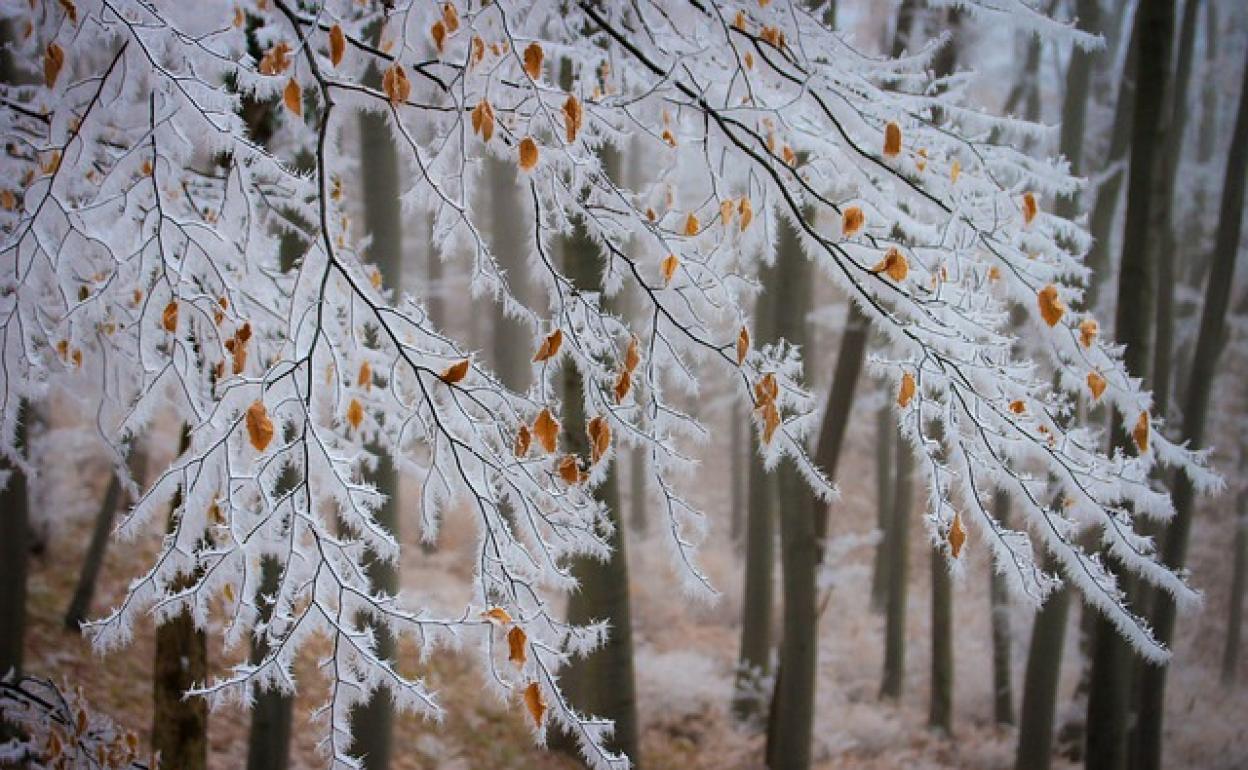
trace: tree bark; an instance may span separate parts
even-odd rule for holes
[[[1063,586],[1052,593],[1037,613],[1033,626],[1025,675],[1015,770],[1049,770],[1053,751],[1055,711],[1070,603],[1070,587]]]
[[[1245,194],[1244,181],[1248,166],[1248,64],[1247,60],[1243,72],[1239,106],[1228,158],[1222,196],[1218,234],[1211,259],[1212,267],[1206,287],[1205,299],[1184,407],[1183,438],[1189,447],[1197,449],[1204,447],[1206,422],[1217,364],[1226,339],[1226,319],[1241,233]],[[1158,666],[1145,668],[1141,681],[1136,745],[1139,767],[1148,770],[1161,767],[1165,687],[1168,668]],[[1175,480],[1173,493],[1175,513],[1167,529],[1162,550],[1162,561],[1173,570],[1184,567],[1194,510],[1195,490],[1187,475],[1180,473]],[[1172,597],[1158,591],[1152,617],[1154,632],[1160,642],[1169,646],[1173,638],[1175,607]]]
[[[247,770],[286,770],[289,766],[289,748],[293,720],[292,716],[293,696],[276,689],[257,689],[252,710],[252,720],[248,746]],[[262,601],[259,597],[271,596],[277,592],[281,571],[281,564],[273,557],[265,557],[261,562],[262,575],[258,600],[262,622],[267,622],[273,612],[271,603]],[[269,649],[261,640],[254,640],[252,649],[251,661],[254,665],[264,658]]]
[[[8,473],[7,483],[0,491],[0,586],[4,586],[0,593],[0,678],[12,672],[15,679],[23,673],[29,546],[29,500],[27,479],[24,472],[5,457],[0,456],[0,470]],[[23,403],[19,410],[15,445],[25,453],[29,407]]]
[[[1238,495],[1232,560],[1233,566],[1232,579],[1228,603],[1229,606],[1227,632],[1221,667],[1221,678],[1224,685],[1230,686],[1235,682],[1238,671],[1238,660],[1241,640],[1245,586],[1248,581],[1248,492],[1242,492]]]
[[[486,159],[486,174],[489,180],[489,198],[493,254],[513,293],[523,302],[528,294],[523,250],[524,238],[514,230],[519,206],[515,187],[516,173],[514,164],[491,157]],[[531,376],[530,355],[534,347],[531,332],[524,323],[505,314],[502,302],[494,302],[492,364],[495,372],[505,386],[514,391],[523,392],[528,386]]]
[[[777,469],[782,561],[783,612],[780,664],[781,675],[777,679],[767,740],[768,766],[773,770],[806,770],[810,765],[816,680],[818,625],[815,575],[819,556],[819,543],[815,519],[816,500],[806,481],[791,460],[785,458]],[[805,349],[807,340],[807,315],[810,305],[811,263],[802,252],[797,234],[788,220],[781,220],[777,253],[777,280],[773,285],[776,297],[776,336]]]
[[[1115,327],[1116,341],[1125,346],[1124,363],[1131,375],[1148,379],[1156,292],[1155,271],[1148,249],[1149,228],[1153,214],[1154,182],[1161,139],[1157,118],[1165,102],[1174,10],[1173,0],[1141,0],[1137,21],[1138,50],[1137,75],[1138,90],[1132,123],[1130,178],[1128,183],[1126,225],[1121,259]],[[1087,714],[1085,766],[1090,770],[1120,770],[1126,766],[1128,714],[1132,650],[1111,623],[1103,617],[1097,617]],[[1122,427],[1125,419],[1135,420],[1135,415],[1114,415],[1112,433],[1113,447],[1134,452],[1134,442]],[[1134,579],[1115,564],[1120,584],[1129,596],[1134,593]]]
[[[740,546],[744,533],[746,516],[745,505],[745,491],[743,487],[744,467],[747,459],[742,448],[748,434],[746,433],[747,419],[739,404],[734,403],[730,411],[729,419],[731,423],[729,444],[730,466],[731,504],[730,539],[735,546]]]
[[[187,690],[196,685],[206,683],[208,674],[206,632],[196,627],[189,611],[185,609],[180,615],[157,626],[155,633],[155,645],[153,679],[153,705],[152,750],[160,755],[159,767],[165,770],[205,770],[207,766],[208,707],[205,698],[184,698]],[[173,530],[183,502],[182,493],[180,489],[173,498],[169,518],[169,532]],[[178,455],[184,454],[190,443],[189,427],[183,426]]]
[[[893,472],[893,446],[897,429],[890,404],[886,400],[877,411],[876,442],[877,528],[880,538],[876,547],[873,568],[871,604],[875,611],[884,612],[888,601],[888,559],[887,548],[892,510]]]
[[[908,563],[909,519],[913,501],[912,477],[914,466],[913,449],[905,439],[896,440],[896,452],[892,515],[887,535],[888,597],[886,613],[885,656],[880,698],[899,699],[903,693],[905,662],[905,639]]]
[[[949,571],[948,560],[942,547],[930,547],[931,577],[931,678],[928,727],[947,736],[952,735],[954,672],[953,645],[953,600],[952,577]]]
[[[994,568],[990,568],[990,603],[992,635],[994,721],[1000,725],[1013,725],[1015,721],[1013,698],[1011,655],[1012,641],[1008,587],[1004,576]],[[994,515],[1002,526],[1009,526],[1010,512],[1010,498],[1005,492],[999,491],[994,495]]]

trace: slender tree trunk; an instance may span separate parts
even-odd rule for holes
[[[1226,340],[1226,318],[1241,233],[1245,194],[1244,181],[1248,166],[1248,65],[1247,61],[1243,71],[1239,107],[1227,162],[1219,225],[1192,366],[1184,407],[1183,438],[1189,447],[1198,449],[1204,446],[1206,419],[1219,357]],[[1140,769],[1149,770],[1161,767],[1164,702],[1167,668],[1156,666],[1145,669],[1141,682],[1136,746]],[[1184,567],[1194,510],[1195,489],[1186,474],[1179,474],[1174,483],[1174,516],[1167,529],[1162,550],[1163,562],[1173,570]],[[1169,646],[1173,638],[1175,607],[1172,597],[1158,591],[1152,617],[1154,632],[1160,642]]]
[[[515,229],[519,204],[516,193],[516,172],[514,164],[489,157],[486,161],[486,174],[489,180],[489,200],[492,229],[492,251],[513,293],[523,302],[528,295],[523,249],[524,239]],[[522,322],[507,315],[501,302],[494,302],[492,366],[505,387],[523,393],[531,379],[530,352],[533,347],[531,330]]]
[[[247,770],[286,770],[289,766],[289,747],[292,730],[292,716],[293,696],[274,688],[257,689],[252,710],[252,720],[248,746]],[[266,623],[271,616],[272,604],[260,598],[274,595],[278,590],[281,571],[281,563],[271,557],[265,557],[261,563],[262,575],[257,600],[260,605],[261,619]],[[259,640],[254,640],[250,662],[257,665],[268,653],[267,645]]]
[[[643,536],[648,532],[649,524],[647,490],[646,450],[640,446],[630,450],[630,487],[631,525],[638,535]]]
[[[740,546],[744,533],[746,516],[745,505],[745,493],[743,487],[744,466],[747,460],[742,447],[747,435],[747,419],[738,403],[734,403],[730,411],[730,440],[728,449],[730,456],[731,511],[730,536],[733,545]]]
[[[1073,45],[1068,66],[1063,102],[1060,135],[1060,151],[1070,164],[1072,175],[1084,174],[1084,137],[1086,129],[1089,88],[1097,53]],[[1099,0],[1078,0],[1076,7],[1079,27],[1083,31],[1095,33],[1101,29]],[[1055,206],[1056,212],[1060,217],[1072,218],[1081,212],[1081,203],[1078,195],[1058,197]]]
[[[1166,100],[1170,40],[1173,30],[1174,0],[1142,0],[1138,13],[1138,37],[1137,92],[1132,129],[1130,174],[1127,196],[1127,214],[1120,270],[1115,330],[1117,342],[1125,346],[1124,363],[1129,373],[1147,379],[1151,360],[1152,324],[1151,312],[1155,307],[1155,273],[1147,243],[1155,192],[1153,188],[1161,138],[1157,117]],[[1097,617],[1087,714],[1085,766],[1090,770],[1120,770],[1126,766],[1129,696],[1133,651],[1106,617]],[[1135,415],[1114,415],[1112,433],[1113,447],[1134,452],[1134,442],[1122,427],[1125,418],[1134,421]],[[1134,594],[1134,579],[1116,564],[1119,582],[1128,595]]]
[[[815,576],[819,554],[819,541],[816,529],[816,500],[807,483],[791,460],[786,459],[776,468],[780,499],[780,526],[782,561],[783,613],[780,667],[782,673],[777,679],[767,740],[767,754],[771,770],[805,770],[810,766],[817,656],[818,623]],[[777,281],[773,286],[776,297],[776,336],[804,348],[807,342],[806,317],[810,306],[811,264],[802,252],[797,234],[786,220],[781,224],[777,256]]]
[[[899,699],[903,693],[905,666],[905,638],[910,514],[913,503],[912,475],[914,468],[913,449],[906,440],[900,438],[896,441],[895,484],[893,494],[893,510],[887,536],[888,594],[886,617],[884,668],[881,689],[881,698]]]
[[[367,256],[379,271],[387,288],[397,291],[402,290],[402,215],[400,205],[400,161],[385,116],[366,112],[360,115],[361,179],[366,180],[363,191],[364,227],[373,238]],[[350,752],[362,758],[365,770],[384,770],[391,766],[394,708],[390,693],[382,687],[372,694],[368,701],[355,709],[351,717],[353,740]],[[399,478],[391,459],[382,447],[370,446],[369,450],[377,455],[376,470],[366,475],[386,499],[374,514],[377,524],[397,539],[399,535]],[[399,587],[398,563],[390,563],[368,551],[363,562],[373,590],[388,595],[396,595]],[[374,628],[377,638],[377,655],[381,660],[395,662],[397,643],[385,627]],[[368,77],[377,78],[373,71]]]
[[[994,568],[990,568],[990,600],[992,635],[994,721],[1000,725],[1011,725],[1015,723],[1013,700],[1011,654],[1012,641],[1008,587],[1005,576]],[[1009,526],[1010,512],[1010,499],[1007,493],[999,490],[994,497],[994,515],[1002,526]]]
[[[943,548],[933,546],[930,550],[932,595],[931,608],[931,680],[928,727],[947,736],[952,735],[954,673],[953,644],[953,601],[952,578]]]
[[[16,679],[23,673],[29,540],[29,505],[28,486],[25,472],[0,455],[0,470],[8,473],[7,483],[0,491],[0,586],[4,586],[0,593],[0,678],[12,671]],[[19,409],[15,445],[24,453],[27,441],[27,421],[30,411],[28,405],[24,404]]]
[[[121,482],[117,475],[113,473],[96,515],[92,535],[85,554],[77,583],[63,621],[67,630],[77,633],[89,614],[99,574],[102,568],[116,513],[125,503]],[[144,463],[143,449],[132,447],[129,459],[130,472],[133,479],[141,485],[142,467]]]
[[[207,766],[207,744],[208,710],[205,698],[184,698],[187,690],[208,680],[206,631],[197,628],[189,611],[185,609],[180,615],[157,626],[155,633],[155,650],[153,680],[153,707],[152,750],[160,754],[160,768],[167,770],[204,770]],[[184,501],[180,488],[172,500],[169,518],[169,532],[173,530]],[[190,446],[189,426],[183,426],[178,451],[179,456]]]
[[[1232,558],[1233,568],[1229,600],[1227,635],[1222,659],[1221,676],[1223,684],[1231,686],[1236,680],[1243,619],[1243,612],[1245,585],[1248,580],[1248,492],[1242,492],[1238,495]]]
[[[1037,612],[1033,626],[1025,675],[1015,770],[1049,770],[1053,751],[1054,723],[1060,672],[1065,643],[1065,635],[1071,599],[1069,587],[1063,586],[1049,595],[1045,603]]]
[[[876,440],[877,524],[880,539],[876,547],[873,568],[871,596],[871,606],[875,611],[884,612],[888,601],[888,541],[892,509],[894,437],[897,430],[891,408],[887,399],[877,411]]]

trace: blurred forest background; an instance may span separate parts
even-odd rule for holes
[[[869,373],[873,336],[834,288],[773,274],[760,301],[757,343],[799,326],[805,339],[806,381],[828,404],[821,436],[843,435],[838,454],[819,457],[842,491],[826,515],[826,540],[815,599],[820,612],[813,765],[830,768],[1248,767],[1248,669],[1239,653],[1248,540],[1248,389],[1248,284],[1241,270],[1230,287],[1227,333],[1214,372],[1204,439],[1228,489],[1193,504],[1189,535],[1156,530],[1205,596],[1204,608],[1173,623],[1173,659],[1162,691],[1153,670],[1124,653],[1105,652],[1104,624],[1063,591],[1038,613],[1011,603],[973,539],[963,575],[951,576],[921,523],[926,494],[913,477],[909,451],[899,451],[887,392]],[[1157,276],[1150,302],[1128,311],[1146,318],[1153,336],[1148,377],[1173,436],[1192,436],[1187,417],[1191,380],[1207,371],[1193,357],[1219,254],[1241,254],[1245,138],[1241,103],[1248,21],[1243,0],[1046,0],[1046,10],[1105,37],[1103,50],[1083,52],[1018,31],[965,22],[961,11],[914,0],[839,0],[833,21],[863,49],[896,56],[948,34],[938,68],[971,71],[979,104],[1053,127],[1026,149],[1038,156],[1063,154],[1090,185],[1080,200],[1059,202],[1067,216],[1082,210],[1094,239],[1092,306],[1103,320],[1115,318],[1121,254],[1144,248]],[[699,473],[685,480],[687,494],[713,517],[701,560],[722,597],[712,605],[688,601],[676,587],[657,532],[666,520],[650,508],[639,454],[621,458],[615,480],[619,558],[590,568],[570,614],[613,621],[613,642],[564,678],[576,703],[618,720],[617,740],[644,769],[758,767],[783,746],[767,748],[771,709],[783,602],[782,553],[774,518],[785,493],[759,466],[744,408],[734,407],[725,383],[711,382],[684,406],[710,428]],[[29,525],[0,539],[0,602],[4,605],[2,670],[15,663],[26,673],[79,687],[93,706],[150,744],[200,757],[212,768],[320,767],[307,702],[266,695],[252,712],[177,702],[160,683],[177,674],[152,627],[137,628],[132,647],[100,659],[79,635],[77,624],[121,600],[128,580],[155,554],[156,541],[119,546],[107,540],[115,512],[127,504],[101,448],[84,441],[91,414],[69,401],[32,415],[28,447],[44,474],[33,483],[8,486],[0,516]],[[435,255],[427,221],[400,221],[397,202],[383,199],[396,165],[384,131],[364,118],[360,131],[361,219],[378,240],[401,244],[383,270],[387,282],[428,296],[435,324],[468,344],[511,385],[524,385],[533,343],[486,301],[472,299],[455,254]],[[522,713],[510,704],[482,699],[476,671],[466,659],[440,656],[426,674],[451,708],[443,726],[390,716],[383,703],[359,720],[368,769],[577,767],[573,753],[534,748]],[[389,511],[406,547],[399,573],[381,577],[427,604],[454,612],[468,601],[473,538],[470,517],[449,517],[435,544],[422,542],[412,483],[383,472],[377,483],[398,494]],[[493,240],[504,260],[516,208],[510,167],[495,168]],[[175,425],[146,437],[134,458],[137,469],[161,467],[179,448]],[[1143,223],[1128,210],[1137,154],[1151,158],[1152,215]],[[27,595],[8,590],[15,570],[28,569]],[[1149,616],[1164,633],[1167,608],[1158,600]],[[400,667],[419,668],[415,650],[400,650]],[[316,682],[315,661],[308,659],[300,681]],[[626,152],[617,160],[625,170],[642,161]],[[1119,673],[1097,672],[1100,655]],[[1164,720],[1149,714],[1164,701]],[[1136,153],[1140,137],[1154,144]]]

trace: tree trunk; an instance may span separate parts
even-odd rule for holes
[[[63,621],[67,630],[77,633],[91,611],[91,605],[111,534],[116,513],[127,502],[123,501],[123,492],[120,480],[115,472],[110,477],[109,484],[96,515],[92,535],[85,554],[77,583]],[[141,486],[142,468],[144,461],[142,448],[131,448],[129,462],[131,477]]]
[[[276,689],[257,689],[252,710],[252,720],[248,747],[247,770],[286,770],[289,766],[289,747],[292,730],[292,714],[293,696]],[[281,563],[271,557],[266,557],[261,562],[262,576],[257,601],[260,606],[261,621],[267,622],[273,612],[271,603],[262,601],[259,597],[272,596],[278,590],[281,571]],[[267,645],[259,640],[254,640],[250,662],[256,664],[265,657],[268,651]]]
[[[637,447],[630,450],[630,487],[631,525],[638,535],[644,536],[648,532],[649,524],[648,509],[645,447]]]
[[[528,297],[522,234],[515,231],[519,203],[516,193],[516,172],[514,164],[491,157],[486,159],[486,174],[489,180],[489,198],[493,254],[513,293],[523,302]],[[531,378],[530,351],[534,348],[531,330],[522,322],[507,315],[501,302],[494,302],[492,365],[495,372],[505,386],[513,391],[522,392],[527,388]]]
[[[1084,173],[1084,136],[1086,129],[1089,90],[1094,62],[1098,54],[1073,45],[1068,66],[1063,102],[1060,135],[1060,151],[1070,164],[1071,173],[1077,176]],[[1083,31],[1095,33],[1101,28],[1099,0],[1077,0],[1078,27]],[[1073,218],[1082,210],[1079,195],[1060,196],[1054,205],[1058,216]]]
[[[1248,580],[1248,492],[1242,492],[1238,495],[1232,558],[1233,568],[1229,600],[1227,635],[1222,659],[1221,678],[1224,685],[1230,686],[1236,681],[1243,615],[1243,602],[1245,584]]]
[[[0,456],[0,470],[8,473],[7,483],[0,491],[0,586],[4,586],[0,593],[0,678],[12,672],[15,679],[23,673],[28,567],[29,509],[28,483],[25,474],[6,458]],[[24,453],[27,440],[27,420],[29,416],[29,406],[23,403],[19,410],[15,445]]]
[[[579,710],[614,721],[614,734],[606,746],[629,757],[633,768],[641,768],[639,720],[637,710],[625,522],[621,518],[618,485],[618,465],[613,465],[594,495],[608,508],[613,530],[608,542],[613,551],[607,562],[586,557],[577,559],[570,568],[579,583],[579,590],[570,597],[567,614],[568,623],[579,625],[602,619],[610,622],[610,635],[603,646],[586,657],[574,660],[561,674],[561,684],[570,702]],[[563,371],[563,436],[568,452],[586,459],[589,455],[582,378],[570,361]],[[563,271],[571,282],[585,292],[601,288],[600,260],[597,248],[580,226],[563,243]],[[619,173],[619,156],[609,147],[601,150],[605,172],[614,177]],[[578,757],[579,749],[568,735],[553,736],[552,746]]]
[[[1210,399],[1219,356],[1226,340],[1226,318],[1242,226],[1245,175],[1248,170],[1248,65],[1246,61],[1243,73],[1239,106],[1227,163],[1217,238],[1211,259],[1212,263],[1184,407],[1183,440],[1193,449],[1202,448]],[[1145,669],[1141,681],[1136,747],[1141,768],[1148,770],[1161,767],[1164,702],[1167,668],[1156,666]],[[1162,550],[1163,562],[1177,571],[1184,567],[1193,514],[1195,490],[1187,475],[1179,473],[1174,484],[1174,516],[1167,529]],[[1152,617],[1154,632],[1159,641],[1167,645],[1172,641],[1176,607],[1171,596],[1158,591]]]
[[[949,571],[948,560],[942,547],[930,547],[931,563],[931,679],[928,727],[947,736],[952,735],[954,671],[953,646],[953,600],[952,577]]]
[[[1063,586],[1049,595],[1045,603],[1037,612],[1033,626],[1025,675],[1015,770],[1049,770],[1053,751],[1055,711],[1071,596],[1069,587]]]
[[[400,160],[384,115],[365,112],[360,115],[361,171],[365,231],[372,237],[367,256],[380,272],[385,287],[397,292],[402,290],[402,216],[400,204]],[[392,697],[383,687],[372,694],[368,701],[355,709],[350,717],[353,737],[350,754],[362,757],[365,770],[385,770],[391,764],[394,711]],[[377,524],[397,539],[399,535],[399,478],[392,461],[382,447],[370,446],[370,451],[377,455],[376,470],[365,477],[386,497],[374,514]],[[388,595],[396,595],[399,587],[399,565],[387,562],[370,551],[365,553],[364,564],[373,590]],[[377,655],[381,660],[395,662],[396,645],[392,635],[382,627],[376,627]],[[376,78],[376,72],[371,72],[369,78]]]
[[[153,706],[152,749],[160,755],[160,767],[164,770],[205,770],[207,766],[207,744],[208,708],[205,698],[184,698],[187,689],[206,682],[208,674],[206,632],[196,627],[189,611],[184,610],[180,615],[156,626],[153,683]],[[183,500],[180,489],[172,501],[169,519],[169,531],[173,531]],[[178,455],[184,454],[190,443],[189,427],[183,426]]]
[[[990,567],[990,600],[992,635],[994,721],[1000,725],[1013,725],[1015,721],[1013,699],[1011,655],[1012,641],[1008,587],[1005,576],[996,569]],[[1010,515],[1010,498],[1004,491],[997,491],[994,497],[994,515],[1002,526],[1008,526]]]
[[[791,460],[784,459],[777,470],[782,561],[783,612],[780,664],[781,675],[777,678],[767,741],[768,766],[773,770],[806,770],[810,765],[816,679],[818,626],[815,576],[819,554],[819,542],[815,519],[816,500],[806,481]],[[804,348],[807,342],[806,317],[810,307],[811,263],[802,252],[797,233],[786,219],[780,224],[777,252],[777,281],[768,287],[776,293],[776,336]]]
[[[893,508],[887,536],[888,596],[886,615],[885,654],[881,693],[881,698],[899,699],[903,693],[905,662],[905,639],[908,563],[909,519],[913,501],[912,475],[914,468],[913,449],[906,440],[900,438],[896,441],[895,484],[892,496]]]
[[[1151,360],[1152,312],[1155,308],[1155,271],[1148,250],[1149,227],[1153,215],[1154,183],[1161,138],[1157,117],[1165,103],[1169,46],[1173,28],[1174,0],[1143,0],[1137,12],[1138,48],[1137,77],[1138,90],[1133,118],[1125,232],[1119,276],[1115,331],[1117,342],[1125,346],[1124,363],[1129,373],[1147,380]],[[1097,617],[1087,716],[1085,766],[1090,770],[1120,770],[1126,766],[1128,713],[1132,650],[1107,618]],[[1135,420],[1135,415],[1113,415],[1112,446],[1131,452],[1136,447],[1122,426],[1125,419]],[[1134,593],[1134,579],[1109,558],[1128,597]]]
[[[734,402],[729,417],[731,423],[728,449],[730,456],[731,513],[730,538],[734,546],[740,547],[744,533],[746,516],[745,505],[745,492],[743,483],[744,469],[747,458],[743,450],[743,444],[746,443],[748,422],[745,415],[739,404]]]
[[[887,399],[877,411],[876,438],[877,528],[880,538],[876,546],[872,577],[871,606],[876,612],[884,612],[888,601],[888,557],[887,550],[892,510],[893,472],[893,446],[896,427],[891,407]]]

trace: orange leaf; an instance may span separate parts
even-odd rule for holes
[[[897,397],[897,403],[899,407],[906,408],[915,394],[916,390],[916,382],[914,376],[909,372],[905,372],[902,378]]]
[[[361,364],[358,372],[356,385],[367,390],[371,390],[372,383],[373,379],[371,365],[366,361]]]
[[[884,273],[896,282],[902,282],[908,274],[908,261],[902,252],[895,247],[891,247],[886,253],[883,259],[872,268],[871,272],[875,274]]]
[[[1103,376],[1095,371],[1090,371],[1087,376],[1087,385],[1095,402],[1100,399],[1107,386],[1107,382]]]
[[[890,121],[885,128],[883,154],[887,157],[895,157],[899,155],[901,151],[902,141],[902,133],[900,125],[894,121]]]
[[[578,484],[582,479],[582,474],[579,465],[578,458],[574,455],[569,454],[562,457],[557,464],[557,471],[561,479],[570,486]]]
[[[527,636],[524,630],[518,626],[513,626],[507,634],[507,638],[509,649],[509,660],[516,665],[517,668],[523,668],[527,658],[526,648],[527,642]]]
[[[547,711],[547,705],[543,697],[538,683],[535,681],[529,684],[525,689],[523,695],[526,707],[537,728],[541,728],[545,712]]]
[[[531,79],[536,80],[541,77],[544,52],[541,46],[536,41],[528,45],[524,51],[523,56],[523,63],[525,71]]]
[[[967,538],[967,534],[959,513],[955,513],[947,538],[953,558],[957,559]]]
[[[470,363],[470,359],[464,359],[449,366],[439,375],[441,380],[447,384],[452,385],[462,381],[469,371]]]
[[[774,435],[775,431],[781,422],[779,412],[773,400],[768,400],[761,406],[764,421],[764,425],[762,439],[765,444],[770,444]]]
[[[512,618],[506,610],[500,607],[494,607],[481,613],[482,617],[493,623],[497,623],[500,625],[507,625],[512,622]]]
[[[474,133],[479,133],[487,144],[492,138],[495,126],[495,118],[492,106],[488,101],[483,99],[474,108],[471,114],[472,125]]]
[[[302,117],[302,98],[300,85],[294,78],[290,78],[283,91],[283,103],[286,108],[297,117]]]
[[[731,224],[736,208],[734,202],[730,199],[726,199],[720,202],[720,212],[721,224],[726,228]]]
[[[1035,218],[1038,212],[1038,206],[1033,192],[1025,192],[1022,198],[1022,209],[1025,225],[1030,225]]]
[[[528,426],[522,424],[517,433],[514,452],[516,457],[521,458],[525,457],[529,450],[532,439],[532,434]]]
[[[916,168],[921,172],[926,169],[928,155],[926,149],[920,148],[916,153],[919,159],[916,162]]]
[[[676,270],[679,265],[679,260],[674,254],[670,254],[661,261],[660,270],[665,286],[669,285],[673,278]]]
[[[397,62],[387,69],[383,75],[383,90],[392,103],[406,102],[411,95],[411,84],[402,65]]]
[[[738,366],[742,365],[747,355],[750,348],[750,335],[748,330],[745,326],[741,326],[736,344],[736,355]]]
[[[438,53],[441,54],[444,49],[445,40],[447,35],[447,29],[444,21],[438,20],[431,26],[430,33]]]
[[[64,52],[60,45],[54,42],[48,44],[45,52],[43,65],[45,78],[45,83],[48,88],[52,88],[55,84],[58,78],[64,63]]]
[[[1065,312],[1065,306],[1060,297],[1057,289],[1052,283],[1044,287],[1038,294],[1038,302],[1041,315],[1044,321],[1051,327],[1056,325],[1061,319]]]
[[[610,426],[604,416],[598,415],[587,422],[586,432],[590,441],[591,465],[596,464],[607,452],[610,446],[611,436]]]
[[[684,234],[691,237],[697,235],[700,229],[700,223],[696,214],[691,212],[687,216],[684,227]]]
[[[950,169],[950,174],[951,182],[955,184],[957,183],[961,172],[961,165],[959,161],[955,159],[952,162]]]
[[[538,350],[531,361],[536,362],[544,362],[554,357],[559,351],[561,347],[563,335],[561,329],[557,328],[544,338]]]
[[[1015,414],[1021,415],[1026,412],[1026,405],[1024,401],[1020,400],[1015,400],[1009,403],[1009,410]]]
[[[519,167],[525,171],[531,171],[536,167],[539,157],[539,152],[536,142],[530,137],[524,137],[519,144]]]
[[[556,452],[558,435],[560,426],[558,421],[553,416],[548,408],[544,408],[535,421],[533,427],[533,431],[545,452],[552,453]]]
[[[448,2],[443,4],[443,20],[449,33],[454,33],[459,29],[460,21],[457,9],[453,4]]]
[[[843,213],[842,222],[842,232],[844,237],[851,237],[858,233],[862,229],[865,224],[865,214],[859,206],[848,206]]]
[[[247,410],[245,420],[250,442],[257,451],[264,451],[272,440],[274,433],[274,426],[262,401],[256,400]]]
[[[483,60],[485,53],[485,45],[483,40],[478,36],[473,36],[471,43],[471,64],[474,66]]]
[[[632,377],[629,370],[623,368],[618,375],[613,389],[617,404],[621,403],[627,395],[631,389],[632,381]]]
[[[175,301],[170,301],[163,310],[162,315],[162,325],[165,330],[169,332],[176,332],[178,326],[179,316],[179,304]]]
[[[1079,323],[1080,341],[1083,347],[1090,348],[1094,343],[1099,330],[1098,322],[1092,318],[1086,318]]]
[[[797,157],[792,148],[787,144],[785,144],[782,149],[782,157],[787,166],[792,167],[796,165]]]
[[[341,62],[345,54],[346,41],[344,32],[338,24],[334,24],[329,33],[330,59],[333,66],[337,67]]]
[[[630,373],[634,371],[640,362],[639,341],[634,334],[630,339],[629,343],[626,349],[624,365],[625,369]]]
[[[569,143],[574,142],[582,126],[583,120],[583,109],[581,104],[575,95],[569,94],[563,105],[563,111],[565,118],[566,136]]]
[[[738,209],[740,217],[740,231],[744,232],[749,226],[752,221],[753,215],[752,206],[748,197],[741,197]]]
[[[364,411],[362,406],[358,399],[352,398],[348,406],[346,417],[347,421],[353,429],[358,429],[364,417]]]
[[[1147,451],[1150,437],[1150,424],[1149,413],[1146,411],[1140,414],[1134,427],[1132,433],[1133,438],[1140,452],[1142,453]]]
[[[264,54],[258,64],[258,69],[261,74],[268,75],[277,75],[283,73],[290,65],[290,46],[285,40],[277,43]]]

